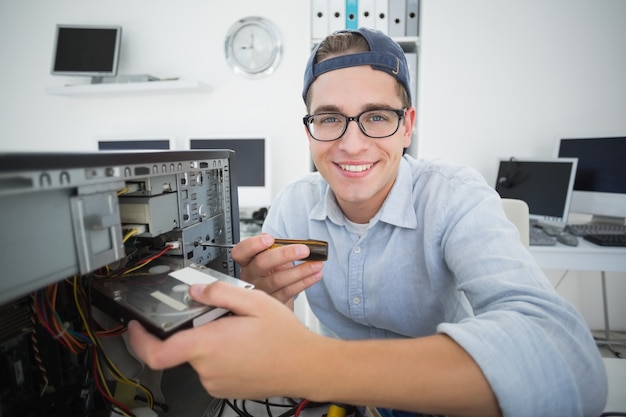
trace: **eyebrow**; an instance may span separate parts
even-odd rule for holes
[[[360,111],[357,114],[365,111],[381,109],[394,108],[398,108],[385,103],[367,103],[362,106]],[[312,114],[321,113],[328,113],[328,112],[344,114],[341,110],[339,106],[328,104],[329,105],[324,105],[317,107]]]

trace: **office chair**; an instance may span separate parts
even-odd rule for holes
[[[528,248],[529,246],[529,208],[526,202],[518,199],[502,198],[502,203],[506,217],[517,227],[523,244]]]

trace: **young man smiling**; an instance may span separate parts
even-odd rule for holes
[[[467,416],[599,416],[607,395],[606,378],[601,358],[590,333],[578,312],[557,294],[522,243],[514,226],[506,220],[498,194],[473,170],[443,161],[416,160],[403,153],[410,143],[416,112],[411,103],[408,69],[402,48],[381,32],[363,29],[334,33],[313,51],[305,72],[303,96],[309,114],[303,120],[317,171],[288,185],[274,201],[264,225],[264,234],[242,241],[231,253],[241,267],[241,276],[263,291],[247,291],[218,284],[192,287],[191,294],[197,301],[230,309],[235,315],[177,334],[163,343],[134,323],[129,324],[132,347],[154,369],[188,362],[196,369],[205,388],[215,396],[246,398],[287,396],[360,405],[374,405],[431,414]],[[305,245],[293,245],[267,251],[276,237],[309,238],[329,241],[329,259],[325,262],[299,262],[310,253]],[[323,335],[311,334],[286,307],[303,290],[321,324]]]

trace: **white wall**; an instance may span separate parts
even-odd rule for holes
[[[495,184],[499,157],[554,157],[556,139],[563,134],[626,132],[626,2],[622,0],[515,0],[511,1],[485,0],[422,0],[422,7],[419,85],[418,150],[421,157],[445,156],[478,169],[490,184]],[[603,329],[600,274],[569,271],[557,290],[579,308],[590,326],[595,329]],[[612,329],[626,330],[626,273],[607,273],[610,324]],[[555,285],[565,271],[546,271]]]
[[[498,157],[554,156],[554,140],[564,133],[626,131],[626,2],[619,0],[516,0],[503,2],[495,0],[426,0],[422,4],[420,71],[420,102],[419,151],[424,157],[446,156],[479,169],[491,184],[495,183]]]
[[[222,3],[215,0],[111,0],[101,3],[80,0],[0,1],[0,150],[95,150],[97,136],[172,136],[181,142],[189,135],[202,134],[255,135],[262,133],[272,137],[272,181],[275,192],[291,179],[309,170],[307,145],[300,120],[305,111],[300,95],[303,69],[310,50],[309,1],[249,0]],[[471,0],[422,0],[419,88],[418,151],[421,157],[446,156],[479,169],[490,184],[494,183],[499,156],[534,157],[553,156],[555,138],[564,133],[626,131],[626,0]],[[135,95],[120,97],[74,98],[46,95],[43,89],[76,81],[49,75],[55,24],[60,23],[121,24],[124,28],[120,74],[148,73],[156,76],[198,79],[214,87],[210,94]],[[232,22],[247,15],[261,15],[273,19],[284,34],[284,60],[275,74],[263,80],[249,80],[233,75],[226,66],[223,53],[223,38]],[[579,307],[592,327],[602,328],[599,274],[571,272],[558,289]],[[626,330],[626,305],[621,300],[626,292],[626,274],[609,274],[611,326]],[[562,271],[547,271],[555,284]]]
[[[183,148],[186,136],[207,134],[268,135],[272,141],[272,154],[276,155],[272,169],[272,182],[276,191],[288,180],[307,171],[310,165],[301,117],[306,113],[300,94],[304,67],[310,51],[308,2],[297,2],[241,0],[234,2],[219,2],[215,0],[111,0],[104,2],[86,2],[82,0],[58,0],[44,1],[0,1],[0,52],[3,59],[0,68],[0,150],[96,150],[96,137],[122,136],[127,137],[165,136],[177,138]],[[44,88],[84,81],[49,75],[56,23],[97,24],[118,24],[123,26],[122,51],[119,74],[149,74],[159,77],[177,77],[202,81],[214,88],[210,94],[176,94],[78,98],[46,95]],[[238,19],[251,14],[269,17],[279,26],[284,38],[284,59],[272,77],[254,80],[232,74],[224,59],[224,38],[230,26]]]

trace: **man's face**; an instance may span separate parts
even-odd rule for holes
[[[412,128],[415,117],[415,110],[412,106],[405,114],[396,133],[390,137],[378,139],[370,138],[363,133],[356,122],[350,122],[345,133],[340,139],[330,142],[318,142],[308,135],[311,154],[316,167],[335,193],[338,203],[349,220],[359,223],[367,223],[379,209],[394,183],[404,148],[410,145]],[[335,112],[350,116],[355,116],[366,110],[387,108],[402,109],[402,103],[397,91],[397,82],[392,76],[384,72],[373,69],[369,66],[358,66],[331,71],[321,75],[312,83],[310,113]]]

